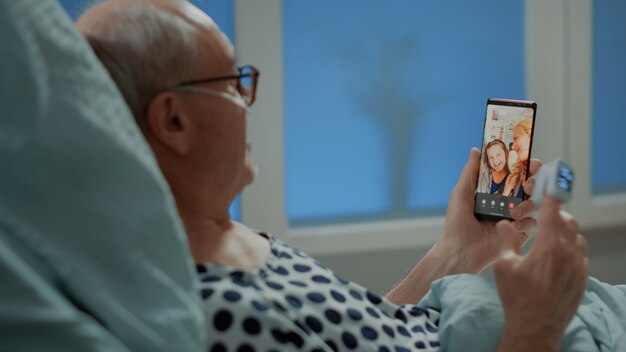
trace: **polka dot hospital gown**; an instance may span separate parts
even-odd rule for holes
[[[267,234],[261,234],[269,239],[272,251],[263,266],[254,270],[247,270],[207,263],[196,265],[201,281],[201,292],[207,321],[208,351],[424,351],[440,351],[437,327],[440,312],[430,309],[424,309],[414,305],[398,306],[357,284],[344,279],[302,252]]]

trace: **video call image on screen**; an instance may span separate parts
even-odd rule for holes
[[[532,138],[533,117],[533,109],[524,107],[498,105],[488,104],[487,109],[482,148],[478,182],[476,192],[476,212],[487,215],[503,216],[510,219],[510,210],[525,199],[523,187],[527,177],[527,170]]]

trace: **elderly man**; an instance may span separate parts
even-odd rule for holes
[[[202,293],[209,325],[207,333],[213,351],[285,349],[326,351],[335,350],[440,350],[437,328],[439,311],[416,305],[432,281],[448,274],[478,272],[498,258],[503,247],[511,249],[497,262],[496,275],[507,318],[499,349],[508,351],[538,349],[549,352],[558,349],[565,326],[574,313],[584,290],[587,266],[584,256],[584,240],[578,235],[576,221],[561,219],[556,201],[549,199],[542,210],[536,243],[527,256],[521,257],[516,252],[527,236],[523,233],[535,227],[535,221],[522,215],[514,223],[484,224],[473,218],[473,195],[478,171],[479,153],[473,150],[450,200],[446,222],[441,239],[404,279],[385,297],[381,297],[357,284],[341,278],[305,254],[265,233],[258,233],[229,218],[228,209],[231,202],[255,178],[256,170],[246,138],[246,110],[254,102],[258,71],[252,66],[237,67],[233,47],[209,16],[183,0],[137,1],[112,0],[98,4],[85,13],[77,24],[117,83],[154,153],[174,195],[203,284]],[[560,267],[569,267],[570,271],[560,272]],[[515,293],[521,287],[525,289],[522,295]],[[521,209],[530,210],[527,203]]]

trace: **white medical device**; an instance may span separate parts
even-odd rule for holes
[[[561,203],[565,203],[571,200],[572,189],[574,177],[574,174],[571,168],[560,159],[558,158],[542,166],[535,177],[535,186],[532,198],[533,203],[538,206],[540,205],[544,194],[557,198]]]

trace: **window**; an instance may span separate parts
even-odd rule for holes
[[[244,223],[266,229],[313,254],[364,251],[432,244],[438,237],[443,223],[441,210],[471,146],[479,146],[485,99],[491,96],[525,97],[538,101],[537,129],[532,156],[548,161],[561,156],[572,165],[576,175],[573,201],[567,206],[579,219],[584,229],[597,226],[623,225],[626,211],[626,193],[594,196],[591,177],[592,81],[592,2],[558,2],[531,0],[502,3],[481,0],[480,6],[456,2],[454,7],[425,1],[384,3],[267,1],[262,4],[242,0],[235,3],[238,50],[246,62],[253,62],[263,71],[257,102],[252,110],[249,133],[261,172],[260,177],[243,195]],[[405,128],[414,134],[407,153],[398,153],[410,166],[405,173],[391,170],[390,144],[381,120],[371,115],[384,116],[360,107],[380,104],[379,100],[368,101],[366,93],[373,83],[389,91],[380,73],[385,70],[397,74],[392,82],[414,94],[397,94],[405,98],[425,99],[436,107],[418,115],[419,126]],[[386,53],[379,49],[388,46],[399,52],[412,52],[400,44],[410,29],[420,28],[414,49],[414,66],[406,53],[395,61],[400,68],[401,57],[408,62],[406,71],[388,68]],[[393,216],[392,174],[404,174],[409,180],[404,214]],[[455,143],[428,153],[425,148],[435,143],[442,130]],[[487,35],[499,36],[501,32],[509,34],[505,41],[494,44]],[[478,126],[461,119],[460,115],[480,118]],[[487,59],[493,71],[485,73],[478,64]],[[359,32],[356,27],[369,19],[372,27]],[[463,84],[462,95],[455,91],[454,79]],[[313,182],[331,185],[315,192]],[[442,125],[433,116],[448,118],[451,123]],[[348,57],[360,55],[359,63],[351,65]],[[430,174],[435,175],[421,183],[416,179]],[[360,199],[334,199],[337,194]],[[425,169],[437,169],[444,166],[446,171],[435,173]],[[482,34],[470,39],[464,32]],[[423,82],[431,83],[432,89],[424,88]],[[343,143],[329,149],[330,142]],[[457,53],[467,49],[467,58]],[[455,103],[467,108],[454,110]],[[399,109],[390,98],[388,105]],[[399,5],[412,10],[398,11]],[[433,184],[426,191],[418,188]],[[427,71],[419,71],[427,63]]]
[[[471,2],[450,3],[405,0],[392,2],[374,1],[365,6],[358,0],[336,2],[328,1],[283,1],[282,6],[283,25],[286,210],[290,226],[314,225],[403,218],[443,213],[450,193],[472,146],[480,147],[486,99],[490,97],[526,99],[523,2],[487,1],[479,6]],[[330,11],[343,15],[329,17]]]
[[[93,0],[59,0],[59,2],[64,9],[73,21],[76,21],[85,10],[93,4],[97,2]]]
[[[623,104],[626,96],[626,24],[623,19],[626,18],[626,2],[615,0],[593,1],[593,82],[592,169],[593,194],[605,194],[613,192],[626,190],[626,144],[624,138],[626,131],[626,111]]]
[[[518,0],[511,2],[480,0],[480,4],[455,2],[454,6],[427,1],[371,2],[341,1],[221,1],[197,0],[197,4],[215,18],[218,24],[236,43],[241,63],[253,63],[261,69],[260,88],[248,122],[253,154],[261,172],[254,185],[245,190],[241,199],[241,215],[245,224],[271,232],[313,254],[379,250],[431,244],[438,238],[443,224],[442,210],[471,146],[479,146],[486,99],[490,97],[530,98],[538,102],[536,139],[533,144],[533,156],[548,161],[560,156],[570,163],[576,175],[572,202],[567,206],[585,228],[626,224],[626,173],[624,159],[626,148],[619,137],[625,127],[618,104],[626,91],[624,35],[624,7],[619,0],[567,1]],[[220,17],[235,19],[227,24]]]

